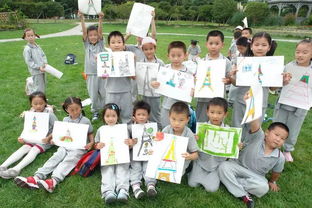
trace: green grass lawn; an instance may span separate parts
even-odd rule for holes
[[[1,86],[0,91],[1,95],[0,104],[0,164],[21,145],[16,140],[23,128],[23,119],[19,118],[19,114],[23,111],[29,109],[29,102],[24,92],[25,80],[29,75],[22,56],[24,41],[0,43],[0,70],[1,74],[0,78]],[[88,178],[83,178],[79,176],[70,176],[58,185],[54,193],[50,194],[40,190],[33,191],[19,188],[10,180],[0,179],[0,200],[2,208],[21,207],[98,207],[103,206],[100,191],[101,175],[98,169],[94,175]],[[78,96],[83,99],[88,98],[85,82],[82,77],[84,54],[80,36],[54,38],[38,40],[38,44],[42,47],[48,58],[49,64],[61,70],[64,74],[60,80],[48,75],[47,95],[50,104],[56,105],[56,114],[61,121],[65,115],[60,106],[67,96]],[[285,165],[285,170],[278,183],[281,188],[281,192],[277,193],[270,192],[261,199],[256,199],[256,207],[310,207],[312,203],[311,196],[312,183],[311,178],[312,172],[311,157],[312,153],[311,142],[312,116],[309,112],[302,129],[294,154],[295,163]],[[222,185],[216,193],[208,193],[202,188],[192,188],[187,186],[187,182],[184,176],[181,185],[159,182],[157,186],[159,194],[156,199],[151,200],[147,199],[140,201],[135,200],[132,194],[128,205],[122,207],[231,207],[244,207],[243,203],[232,196]],[[168,43],[174,40],[181,40],[188,44],[194,37],[190,36],[158,36],[157,56],[167,62],[166,53]],[[33,163],[22,170],[21,175],[26,176],[32,175],[52,154],[57,148],[53,148],[47,152],[39,156]],[[285,55],[285,63],[293,60],[295,43],[280,42],[275,55]],[[62,64],[67,53],[73,53],[77,55],[78,65],[68,65]],[[177,28],[170,30],[176,32],[183,30],[192,33],[197,30],[204,35],[209,31],[205,28]],[[104,32],[108,32],[117,29],[121,29],[121,26],[105,25]],[[204,45],[205,37],[198,37],[203,52],[202,57],[206,52]],[[231,39],[226,39],[225,46],[221,52],[226,53]],[[87,117],[91,116],[89,105],[85,110]],[[94,124],[95,130],[103,124],[99,121]],[[275,102],[276,96],[270,96],[271,105]],[[123,205],[117,204],[111,207],[118,207]],[[272,108],[267,114],[272,115]],[[134,41],[133,37],[130,42]]]

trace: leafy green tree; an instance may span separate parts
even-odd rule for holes
[[[218,22],[223,23],[227,22],[229,18],[231,18],[234,12],[236,12],[236,2],[233,0],[214,0],[213,4],[213,8],[212,13],[214,19]]]
[[[270,12],[269,8],[267,4],[262,2],[248,2],[246,6],[245,13],[249,21],[252,25],[259,25],[264,22],[267,17],[269,16]]]

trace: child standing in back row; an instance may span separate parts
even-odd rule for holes
[[[153,38],[149,37],[145,37],[142,41],[142,49],[144,53],[145,57],[141,60],[138,61],[142,62],[153,63],[158,63],[160,67],[164,66],[164,62],[161,59],[157,58],[155,53],[156,51],[156,42]],[[155,93],[154,89],[152,87],[151,90],[151,96],[143,96],[143,100],[149,104],[151,106],[150,121],[157,122],[159,128],[161,129],[160,115],[161,109],[160,98],[160,94]],[[146,83],[150,85],[152,83]]]
[[[306,39],[299,42],[296,47],[295,56],[296,60],[291,62],[286,65],[285,70],[286,73],[290,73],[297,76],[293,76],[292,81],[293,84],[297,82],[302,84],[305,83],[309,86],[306,87],[306,92],[297,92],[299,97],[301,94],[301,99],[298,100],[298,102],[303,102],[306,100],[311,106],[312,102],[311,98],[312,96],[312,84],[311,80],[312,74],[312,39]],[[283,153],[287,162],[293,162],[293,158],[291,154],[294,150],[295,145],[303,123],[308,110],[284,104],[277,102],[276,106],[275,104],[274,119],[273,117],[274,122],[282,122],[286,124],[289,128],[289,135],[283,146],[284,150]],[[287,93],[283,88],[280,95]]]
[[[47,58],[45,54],[39,45],[37,45],[35,41],[36,37],[41,38],[36,34],[33,29],[28,28],[24,30],[24,33],[22,38],[27,41],[27,44],[24,49],[23,54],[25,62],[28,68],[28,70],[32,77],[33,83],[33,88],[31,92],[30,93],[34,92],[39,91],[44,93],[46,88],[46,81],[45,70],[44,70],[48,62],[47,63]]]
[[[167,64],[165,67],[169,69],[176,70],[183,72],[188,73],[193,75],[193,73],[188,69],[186,67],[183,63],[183,62],[186,58],[187,57],[186,46],[183,42],[179,41],[174,41],[169,44],[168,49],[168,57],[171,62],[171,64]],[[162,128],[166,127],[169,123],[169,119],[168,114],[169,116],[169,111],[172,105],[179,100],[165,96],[162,103],[161,114],[161,124]],[[156,81],[152,81],[150,85],[154,88],[159,88],[160,84],[160,83]]]
[[[92,102],[91,109],[92,114],[93,112],[92,121],[98,120],[99,116],[99,110],[104,106],[105,100],[105,80],[97,76],[97,62],[96,58],[98,53],[104,51],[104,47],[102,31],[102,23],[104,15],[101,11],[99,14],[99,18],[98,27],[92,25],[87,28],[86,27],[84,19],[84,15],[80,12],[78,12],[79,17],[80,17],[83,35],[83,40],[85,52],[85,61],[84,72],[86,76],[86,81],[88,92]]]
[[[231,70],[231,63],[226,57],[221,54],[221,49],[223,48],[224,44],[224,36],[222,32],[217,30],[213,30],[208,33],[206,39],[206,46],[208,50],[208,54],[205,56],[204,60],[212,60],[225,59],[226,61],[226,76],[228,76],[228,74]],[[199,122],[206,122],[208,119],[206,112],[207,107],[208,103],[211,98],[198,98],[196,110],[196,115],[198,123]]]

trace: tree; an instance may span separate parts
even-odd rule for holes
[[[258,25],[260,24],[269,16],[270,12],[269,8],[267,4],[262,2],[248,2],[246,6],[245,13],[249,21],[252,25]]]
[[[205,6],[201,6],[199,9],[198,14],[198,19],[202,21],[210,21],[212,18],[212,13],[213,5],[203,5]]]
[[[234,12],[236,12],[236,2],[233,0],[214,0],[212,14],[214,18],[217,22],[223,23],[227,22],[229,18],[231,18]]]

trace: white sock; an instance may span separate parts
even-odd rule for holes
[[[11,169],[13,169],[19,172],[25,167],[29,164],[34,161],[34,160],[40,152],[40,150],[36,147],[32,147],[30,151],[28,153],[16,166]]]
[[[24,145],[21,147],[10,156],[10,157],[0,166],[8,168],[8,166],[9,166],[22,158],[25,154],[29,152],[32,147],[28,145]]]
[[[140,187],[140,183],[135,183],[137,184],[132,185],[132,189],[135,190],[142,188]]]

